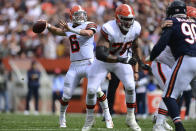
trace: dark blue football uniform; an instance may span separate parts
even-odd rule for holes
[[[153,49],[151,53],[150,59],[153,60],[165,49],[166,45],[169,45],[173,54],[175,58],[176,59],[184,55],[192,56],[196,56],[196,23],[194,19],[181,18],[171,17],[173,18],[168,18],[168,20],[172,20],[173,22],[173,26],[168,28],[165,28],[163,31],[160,39]]]
[[[175,123],[181,122],[180,117],[180,111],[178,110],[178,106],[176,102],[176,100],[180,95],[188,86],[189,84],[194,85],[194,82],[196,82],[196,67],[195,69],[196,61],[196,24],[195,20],[191,19],[183,18],[173,17],[167,19],[173,21],[173,26],[168,28],[164,29],[160,38],[158,42],[154,47],[151,53],[150,58],[152,60],[153,60],[165,49],[168,44],[170,48],[174,57],[175,57],[176,61],[173,67],[172,68],[171,74],[168,78],[164,86],[163,99],[168,109],[170,115],[174,122]],[[176,125],[176,130],[178,127],[176,123]]]

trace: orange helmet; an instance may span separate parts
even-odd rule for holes
[[[80,24],[87,21],[87,16],[86,11],[79,5],[75,5],[77,6],[73,6],[70,10],[70,19],[71,19],[73,23]]]
[[[115,12],[115,14],[116,20],[120,28],[126,31],[128,31],[132,24],[133,24],[135,16],[134,12],[132,7],[126,4],[120,4],[122,5],[118,6]]]
[[[191,6],[187,6],[187,16],[194,18],[196,18],[196,8],[195,8]]]

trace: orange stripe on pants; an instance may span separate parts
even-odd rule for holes
[[[171,94],[174,87],[177,74],[183,59],[183,57],[182,55],[179,59],[177,64],[172,74],[168,87],[166,95],[166,97],[170,97]]]

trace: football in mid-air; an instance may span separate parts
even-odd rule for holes
[[[32,29],[34,33],[41,33],[45,30],[46,26],[46,21],[41,20],[37,21],[36,20],[36,24],[35,22]]]

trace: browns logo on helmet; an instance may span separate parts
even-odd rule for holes
[[[124,31],[128,31],[134,22],[135,15],[132,7],[126,4],[120,4],[122,5],[118,6],[115,12],[115,15],[117,23],[121,29],[126,30]]]
[[[82,24],[82,23],[87,21],[87,14],[85,10],[79,5],[75,5],[77,6],[73,6],[70,10],[70,19],[71,19],[73,23],[78,24]]]

